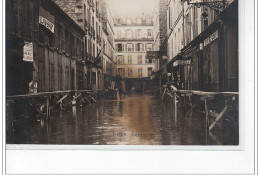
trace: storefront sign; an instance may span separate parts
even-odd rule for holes
[[[206,46],[218,38],[218,31],[215,32],[208,37],[208,38],[204,40],[204,48]]]
[[[53,33],[54,33],[54,20],[55,20],[54,16],[52,16],[49,12],[44,10],[45,9],[40,8],[39,19],[39,23],[44,26]]]
[[[25,44],[23,48],[23,61],[33,62],[33,43],[31,42],[26,42],[25,40]]]
[[[190,65],[191,64],[191,60],[176,60],[173,64],[174,67],[179,66]]]

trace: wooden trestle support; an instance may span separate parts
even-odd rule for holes
[[[212,131],[217,124],[227,112],[236,112],[237,114],[236,116],[238,120],[238,99],[239,93],[237,92],[209,92],[189,90],[178,90],[173,86],[170,87],[164,86],[162,92],[161,96],[163,101],[168,94],[168,98],[172,99],[174,111],[175,118],[177,118],[177,113],[178,109],[177,104],[182,108],[186,118],[190,112],[195,109],[198,110],[200,109],[205,115],[205,126],[206,144],[208,144],[208,135],[214,136],[212,133]]]

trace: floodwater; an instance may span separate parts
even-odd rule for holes
[[[36,121],[22,121],[14,123],[14,133],[12,137],[7,139],[7,143],[14,144],[68,144],[101,145],[207,145],[234,145],[238,144],[238,140],[237,136],[221,134],[219,137],[213,134],[206,134],[205,125],[205,114],[195,110],[184,116],[180,108],[177,112],[176,116],[171,101],[163,102],[153,95],[149,94],[135,94],[120,101],[112,100],[101,100],[96,103],[79,107],[73,107],[69,109],[65,109],[60,111],[52,112],[49,121],[45,119],[40,119]]]

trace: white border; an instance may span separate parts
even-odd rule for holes
[[[240,151],[231,151],[229,146],[226,151],[212,151],[213,147],[203,146],[203,150],[210,149],[206,151],[199,151],[195,149],[191,150],[187,150],[186,145],[184,150],[178,146],[172,146],[180,150],[160,150],[152,151],[146,146],[139,148],[143,148],[147,151],[135,151],[137,150],[126,151],[129,146],[117,146],[93,147],[93,149],[103,148],[101,150],[81,150],[86,148],[79,146],[69,146],[71,150],[56,150],[61,148],[68,149],[68,146],[60,146],[61,145],[52,146],[55,150],[39,145],[35,146],[35,149],[41,148],[42,150],[33,150],[34,145],[31,145],[32,150],[28,150],[20,144],[20,150],[14,147],[17,145],[7,145],[6,156],[6,170],[8,174],[18,174],[22,173],[27,174],[45,174],[49,173],[54,174],[80,174],[85,173],[97,174],[138,173],[155,174],[159,173],[194,174],[254,174],[254,94],[254,17],[254,0],[239,0],[240,12],[239,16],[240,20],[240,47],[239,51],[240,55],[240,116],[242,115],[246,117],[240,117],[240,131],[246,135],[240,134],[240,143],[245,143]],[[195,145],[188,148],[198,148]],[[223,149],[220,145],[217,149]],[[108,150],[113,147],[115,150]],[[72,150],[74,147],[78,150]],[[4,130],[1,131],[5,134]]]

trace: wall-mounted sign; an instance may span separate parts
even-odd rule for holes
[[[23,61],[33,62],[33,43],[31,42],[26,42],[25,40],[25,44],[23,48]]]
[[[218,38],[218,31],[215,32],[208,37],[208,38],[204,40],[204,48],[206,46]]]
[[[184,65],[182,66],[186,65],[190,65],[191,64],[191,60],[176,60],[173,64],[174,67],[179,66],[181,66]]]
[[[158,57],[159,53],[158,51],[147,51],[147,59],[156,59]]]
[[[42,8],[40,8],[39,17],[39,24],[43,25],[44,26],[53,33],[54,33],[54,25],[55,17],[51,15],[48,11],[46,11]]]

